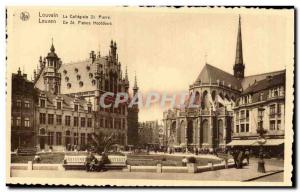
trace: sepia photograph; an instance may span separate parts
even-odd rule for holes
[[[215,7],[108,7],[32,7],[8,6],[6,22],[6,84],[6,184],[34,185],[38,184],[80,186],[199,186],[228,186],[251,187],[263,186],[282,187],[292,186],[293,166],[292,162],[294,135],[293,115],[294,107],[294,24],[295,12],[294,7],[279,9],[237,7],[233,8]]]

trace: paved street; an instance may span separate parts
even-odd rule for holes
[[[236,169],[234,168],[211,171],[193,174],[187,173],[156,173],[134,172],[110,171],[97,173],[99,172],[72,171],[50,171],[36,170],[32,171],[12,170],[12,177],[37,177],[60,178],[94,178],[117,179],[144,179],[175,180],[181,179],[182,180],[203,180],[210,181],[208,180],[221,181],[243,181],[257,177],[273,173],[278,171],[283,170],[283,161],[279,160],[266,160],[266,169],[267,173],[265,174],[257,172],[257,159],[251,159],[249,166],[246,166],[242,169]],[[274,174],[276,175],[266,177],[261,180],[263,181],[283,181],[283,177],[279,174]]]

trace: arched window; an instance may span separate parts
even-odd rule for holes
[[[176,122],[174,121],[173,123],[172,121],[170,134],[171,135],[175,136],[176,132]]]
[[[200,105],[200,99],[201,101],[200,96],[200,95],[198,91],[196,91],[194,101],[195,106],[196,105]]]
[[[212,100],[215,101],[216,97],[216,91],[212,91],[211,97],[212,95]]]
[[[81,76],[79,75],[77,75],[77,80],[80,80],[81,78]]]
[[[224,131],[223,128],[224,130],[223,121],[221,120],[222,119],[218,120],[218,132],[219,144],[224,142],[224,137],[223,139],[224,135]]]
[[[208,142],[209,131],[208,120],[204,120],[202,121],[201,134],[200,132],[201,136],[201,144],[205,143],[209,143]]]
[[[81,80],[79,83],[80,88],[81,87],[83,86],[83,82]]]
[[[69,81],[69,77],[65,77],[65,81],[68,82]]]
[[[92,78],[93,78],[93,74],[91,73],[89,73],[89,77]]]
[[[206,91],[204,91],[202,95],[201,106],[202,109],[206,109],[206,110],[210,109],[210,106],[208,96],[208,92]]]
[[[193,130],[193,122],[191,119],[188,123],[187,130],[187,143],[189,144],[193,143],[193,133],[194,135]]]
[[[67,86],[70,90],[71,87],[71,83],[68,83]]]

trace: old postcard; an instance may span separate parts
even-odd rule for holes
[[[7,128],[7,184],[34,184],[96,186],[284,186],[292,186],[292,163],[294,92],[294,9],[237,8],[139,7],[7,7]]]

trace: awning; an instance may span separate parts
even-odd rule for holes
[[[266,143],[262,146],[276,146],[280,145],[284,143],[284,139],[266,139]],[[253,146],[259,146],[258,142],[256,141],[257,142],[253,143]]]
[[[254,144],[254,143],[258,141],[256,140],[232,140],[231,142],[226,145],[229,146],[250,146]]]

